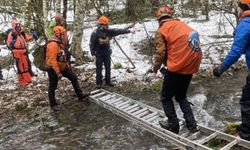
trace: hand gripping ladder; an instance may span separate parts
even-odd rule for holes
[[[92,91],[90,96],[90,100],[96,103],[118,115],[143,127],[148,131],[154,134],[159,137],[164,139],[171,143],[184,149],[205,150],[213,150],[206,146],[207,142],[212,139],[216,138],[222,140],[224,144],[218,149],[225,150],[234,149],[234,146],[238,146],[250,150],[250,142],[245,140],[241,139],[235,137],[213,129],[199,125],[198,126],[200,131],[192,134],[193,133],[188,132],[186,128],[184,128],[184,120],[180,118],[180,133],[178,134],[173,133],[163,128],[159,125],[159,121],[166,119],[164,112],[155,108],[149,106],[139,102],[123,96],[116,93],[112,93],[105,90],[102,89],[98,90]]]

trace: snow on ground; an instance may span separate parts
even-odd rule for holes
[[[122,63],[122,69],[113,69],[111,75],[115,78],[117,82],[125,81],[133,79],[138,79],[140,80],[144,78],[147,70],[151,68],[150,59],[148,56],[139,54],[137,50],[133,45],[147,38],[147,35],[143,26],[144,26],[145,24],[146,29],[150,36],[154,36],[154,32],[158,27],[158,23],[155,18],[144,22],[144,24],[141,22],[136,23],[134,27],[130,29],[133,32],[128,34],[115,37],[123,49],[135,64],[136,68],[132,70],[132,73],[125,72],[127,68],[132,68],[132,66],[116,44],[113,40],[111,41],[112,55],[112,68],[114,63]],[[211,47],[208,52],[208,44],[214,42],[222,41],[226,39],[220,38],[216,39],[211,36],[226,35],[232,35],[233,29],[228,22],[222,19],[223,17],[217,12],[212,12],[210,16],[210,21],[207,22],[203,21],[196,21],[205,17],[203,15],[195,20],[192,18],[179,18],[185,22],[200,33],[200,37],[201,41],[202,49],[204,53],[209,53],[209,56],[203,58],[201,68],[205,69],[208,67],[213,67],[213,63],[220,64],[220,59],[216,47]],[[89,49],[89,42],[91,33],[95,30],[96,26],[96,22],[85,22],[84,36],[82,40],[82,46],[83,50],[88,52],[89,56],[91,57]],[[9,70],[3,69],[4,79],[11,77],[17,78],[16,77],[14,69]],[[91,69],[95,68],[94,62],[90,62],[79,67],[82,68]],[[118,25],[111,25],[110,28],[123,28],[127,26],[126,24],[122,24]],[[7,56],[10,52],[6,49],[2,49],[1,56]],[[33,66],[33,70],[36,72],[41,73],[41,72]],[[228,42],[228,46],[232,43]],[[30,54],[31,60],[33,56]],[[218,29],[221,25],[220,30]]]

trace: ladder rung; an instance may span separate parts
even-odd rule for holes
[[[146,107],[142,109],[131,114],[134,116],[135,116],[143,112],[148,110],[148,108]]]
[[[219,150],[228,150],[232,147],[238,143],[238,140],[236,139],[234,140]]]
[[[138,107],[138,104],[133,104],[133,105],[125,109],[124,110],[124,111],[128,111],[134,108]]]
[[[93,95],[101,91],[102,90],[97,89],[99,90],[90,91],[92,92],[89,94]]]
[[[106,92],[102,92],[97,94],[96,94],[90,97],[95,98],[96,98],[102,95],[106,94]]]
[[[206,137],[197,143],[202,144],[203,144],[214,138],[218,136],[218,132],[214,132],[214,133]]]
[[[149,110],[145,111],[135,116],[138,118],[142,118],[141,117],[147,114],[149,114]]]
[[[123,109],[129,108],[128,107],[132,105],[129,103],[127,103],[127,104],[120,107],[121,111]]]
[[[199,131],[194,133],[193,133],[187,137],[188,139],[193,140],[197,139],[197,137],[202,133]]]
[[[115,103],[114,105],[116,106],[124,102],[126,102],[122,99],[121,101]]]
[[[152,112],[152,113],[146,116],[145,116],[141,119],[146,120],[147,120],[156,115],[158,115],[158,112]]]
[[[124,101],[124,102],[117,105],[115,106],[118,108],[125,105],[129,103],[128,101]]]
[[[129,110],[128,113],[132,113],[142,108],[138,107],[136,107],[136,108]]]
[[[117,98],[116,97],[112,97],[108,100],[107,101],[106,103],[111,104],[113,104],[115,100],[116,102]]]
[[[117,99],[110,104],[112,104],[116,105],[117,103],[122,102],[123,102],[121,97]]]
[[[145,121],[150,122],[152,122],[152,124],[154,120],[158,120],[160,118],[159,115],[159,114],[156,115]]]
[[[99,100],[106,101],[110,100],[110,99],[115,97],[115,95],[109,94],[107,95],[106,95],[102,97],[99,98]]]

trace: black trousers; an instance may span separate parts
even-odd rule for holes
[[[0,79],[3,79],[2,69],[1,64],[0,62]]]
[[[55,106],[57,103],[56,104],[55,93],[56,88],[57,90],[58,80],[57,75],[53,69],[52,69],[48,71],[49,83],[49,87],[48,92],[49,102],[51,107]],[[73,71],[68,68],[62,71],[61,72],[63,76],[64,77],[65,77],[70,80],[76,93],[78,97],[82,97],[83,94],[81,89],[76,75]]]
[[[241,111],[242,124],[241,124],[239,129],[240,137],[246,140],[250,141],[250,74],[248,74],[246,81],[246,85],[243,87],[242,92],[242,97],[240,101]]]
[[[108,55],[104,55],[98,56],[96,58],[96,83],[97,85],[101,85],[102,83],[102,69],[104,63],[105,69],[105,81],[106,83],[110,83],[111,81],[111,59],[110,55],[106,54]]]
[[[169,127],[174,131],[177,133],[179,132],[179,122],[176,113],[174,105],[172,98],[175,97],[176,101],[180,104],[181,109],[184,114],[184,116],[186,123],[188,129],[196,128],[196,123],[190,104],[187,99],[187,92],[190,82],[192,78],[192,74],[188,75],[184,75],[168,71],[167,72],[164,77],[163,87],[162,88],[161,99],[163,106],[164,111],[166,115],[168,118]]]

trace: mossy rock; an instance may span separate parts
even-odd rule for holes
[[[19,111],[26,110],[28,107],[28,102],[26,101],[21,101],[15,104],[15,111]]]
[[[115,64],[114,65],[114,69],[118,69],[122,68],[122,64],[121,63],[117,63]]]
[[[157,91],[161,90],[163,82],[162,80],[158,80],[152,84],[151,87],[152,90]]]
[[[240,124],[239,122],[231,122],[233,123],[229,123],[225,124],[225,132],[224,130],[225,133],[233,135],[237,133],[238,132],[237,128],[241,125]]]
[[[214,150],[218,150],[220,148],[218,148],[220,144],[221,146],[222,140],[217,138],[212,138],[214,139],[209,140],[207,144],[208,147],[214,149]]]

